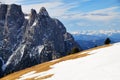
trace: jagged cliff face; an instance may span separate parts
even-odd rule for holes
[[[2,4],[0,6],[0,58],[2,70],[4,70],[4,73],[8,73],[26,68],[40,63],[58,58],[64,56],[74,47],[79,47],[75,41],[71,34],[67,33],[65,28],[64,26],[59,20],[51,18],[45,8],[43,6],[40,10],[38,14],[34,9],[31,9],[31,13],[29,15],[25,16],[21,9],[21,6],[19,5],[14,4],[10,5]]]

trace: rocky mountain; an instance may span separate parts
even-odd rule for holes
[[[37,64],[55,59],[63,56],[67,55],[67,53],[71,51],[73,47],[77,47],[80,49],[79,45],[74,41],[74,39],[71,34],[69,34],[64,26],[58,19],[52,18],[49,15],[45,8],[43,6],[40,10],[38,14],[34,9],[31,9],[31,13],[26,15],[23,13],[20,5],[13,4],[9,5],[5,4],[0,4],[0,74],[2,73],[6,74],[23,69]]]

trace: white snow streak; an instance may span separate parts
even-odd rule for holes
[[[24,80],[28,78],[32,78],[33,76],[30,75],[34,75],[32,74],[36,73],[36,71],[33,71],[29,72],[19,77],[21,78],[15,80]]]
[[[26,45],[23,45],[21,48],[20,53],[21,51],[22,56],[20,57],[22,57],[24,53],[24,49]]]
[[[38,21],[35,21],[32,26],[36,26],[37,22]]]
[[[39,54],[40,54],[44,47],[44,45],[40,45],[39,47],[38,45],[38,50]]]
[[[24,49],[26,45],[22,45],[18,47],[16,51],[12,54],[8,60],[5,65],[7,65],[5,66],[9,65],[13,57],[19,53],[20,54],[21,54],[19,58],[19,62],[23,56],[24,52]],[[16,62],[18,62],[17,60]],[[15,64],[16,64],[16,63],[15,62]]]
[[[50,73],[43,72],[39,73],[36,73],[36,71],[32,71],[30,72],[29,72],[19,77],[21,78],[17,79],[18,80],[24,80],[32,78],[36,77],[34,78],[37,79],[38,78],[45,75],[49,75]]]

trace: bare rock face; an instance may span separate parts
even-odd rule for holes
[[[3,69],[2,71],[3,62],[1,58],[0,59],[0,76],[3,76]]]
[[[5,61],[6,62],[11,54],[12,54],[15,49],[17,49],[17,47],[21,41],[22,39],[21,35],[22,29],[23,28],[21,28],[24,22],[24,15],[21,9],[21,6],[20,5],[12,4],[10,5],[2,4],[0,5],[2,9],[0,9],[0,12],[2,17],[0,21],[2,22],[0,26],[1,29],[0,34],[1,32],[0,37],[1,37],[0,42],[1,43],[0,46],[0,52],[1,52],[0,54]]]
[[[28,25],[29,24],[28,26],[32,26],[37,17],[37,12],[33,9],[31,9],[31,12],[29,21]]]
[[[0,7],[0,20],[5,20],[6,15],[7,11],[7,7],[9,7],[5,4],[1,4]]]
[[[31,9],[31,15],[30,13],[27,19],[26,19],[24,14],[21,9],[21,6],[19,5],[13,4],[9,5],[1,4],[0,7],[0,21],[4,21],[5,22],[0,24],[0,29],[2,29],[2,31],[0,31],[0,56],[4,61],[5,62],[4,67],[5,67],[4,74],[6,74],[23,69],[37,64],[55,59],[63,56],[67,55],[68,51],[69,53],[73,47],[77,47],[80,48],[78,44],[74,41],[74,39],[71,34],[67,33],[66,30],[66,29],[62,23],[57,19],[51,18],[48,13],[46,9],[43,7],[41,8],[39,13],[37,15],[37,12],[33,9]]]
[[[19,31],[22,26],[24,22],[24,15],[21,9],[21,6],[14,4],[10,5],[9,5],[7,9],[7,11],[5,23],[4,27],[5,27],[4,33],[5,37],[6,40],[12,44],[8,44],[11,46],[15,44],[16,42],[17,44],[17,38],[19,34],[20,31]]]
[[[40,10],[39,15],[41,15],[43,17],[49,17],[49,15],[47,11],[43,6]]]
[[[0,7],[0,47],[2,45],[3,35],[4,29],[5,19],[7,11],[7,5],[5,4],[1,4]]]
[[[75,41],[73,37],[70,33],[66,32],[64,35],[65,47],[66,45],[65,49],[67,53],[70,53],[71,50],[76,47],[77,48],[79,48],[81,50],[79,47],[79,46]]]

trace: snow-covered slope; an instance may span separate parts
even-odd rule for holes
[[[94,54],[83,58],[79,58],[74,60],[71,60],[59,63],[52,66],[50,66],[54,69],[49,70],[47,73],[49,72],[51,74],[55,74],[52,77],[47,79],[48,80],[120,80],[120,43],[118,43],[106,48],[93,51],[88,54]]]
[[[18,80],[28,80],[30,79],[35,80],[33,79],[40,80],[120,80],[120,43],[115,43],[117,44],[110,45],[110,46],[97,49],[87,51],[80,53],[82,54],[87,53],[91,55],[84,57],[80,58],[76,58],[60,62],[57,62],[57,63],[50,66],[52,68],[45,70],[43,70],[41,73],[39,70],[33,69],[29,71],[26,71],[26,73],[16,77],[17,79]],[[44,66],[39,66],[39,68],[44,69],[44,68],[45,64]],[[9,76],[5,78],[10,78],[10,76]],[[56,61],[55,59],[54,61],[50,61],[52,62]],[[78,55],[80,54],[76,54],[74,55]],[[24,71],[20,72],[23,73],[23,72]],[[60,60],[59,58],[58,60]],[[47,64],[49,64],[48,62]],[[15,74],[17,74],[16,72]]]

